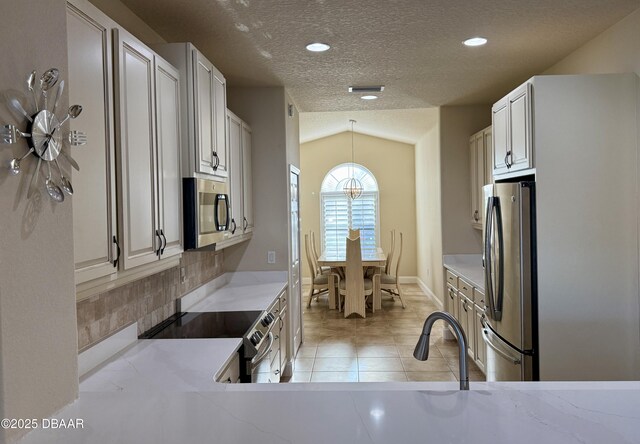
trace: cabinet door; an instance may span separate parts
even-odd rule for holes
[[[483,131],[474,135],[470,140],[471,160],[471,180],[472,222],[472,227],[480,229],[482,226],[482,216],[481,212],[483,207],[482,202],[482,188],[484,184],[484,144]]]
[[[182,244],[181,169],[180,163],[181,153],[179,72],[168,63],[159,57],[155,57],[156,107],[157,142],[158,200],[158,223],[163,242],[162,249],[162,257],[168,257],[183,252]]]
[[[468,354],[473,358],[475,354],[475,340],[474,317],[474,305],[467,298],[460,294],[460,303],[459,308],[460,322],[466,335],[467,341]]]
[[[69,121],[70,128],[84,131],[89,135],[87,145],[79,148],[72,148],[71,154],[81,167],[81,171],[73,172],[74,195],[73,200],[73,227],[76,284],[116,273],[114,239],[117,235],[116,215],[115,160],[112,77],[112,54],[111,28],[116,24],[93,6],[77,2],[67,2],[68,79],[69,102],[85,105],[81,119]],[[63,156],[59,162],[63,168],[69,167]]]
[[[486,353],[486,345],[483,339],[482,332],[482,324],[481,320],[483,315],[483,311],[479,306],[474,306],[474,320],[475,342],[475,361],[478,367],[485,373]]]
[[[484,163],[485,173],[484,184],[493,184],[493,167],[492,163],[493,155],[493,146],[492,127],[488,127],[483,131],[484,143]],[[482,196],[482,189],[480,192],[480,209],[484,208],[483,207]]]
[[[159,247],[159,239],[156,233],[158,228],[157,218],[156,197],[157,181],[156,175],[155,124],[154,64],[154,54],[150,50],[131,35],[117,28],[114,32],[118,50],[117,64],[118,130],[119,173],[120,191],[119,207],[121,211],[122,255],[124,268],[127,269],[157,260],[156,252]]]
[[[471,200],[471,224],[475,227],[480,219],[480,216],[477,203],[478,188],[477,169],[476,165],[478,161],[477,157],[476,140],[476,136],[472,135],[469,141],[470,165]]]
[[[493,144],[492,167],[494,176],[508,172],[507,164],[508,140],[508,99],[504,98],[492,106],[492,122]]]
[[[288,316],[288,310],[284,309],[280,314],[280,357],[281,361],[280,366],[282,370],[284,370],[287,362],[288,355],[287,350],[287,346],[289,339],[289,332],[288,325],[289,327]]]
[[[452,287],[447,285],[447,294],[445,306],[446,311],[450,312],[457,320],[458,316],[457,315],[458,311],[456,295],[457,291]]]
[[[213,67],[213,106],[214,104],[213,112],[214,144],[213,146],[215,159],[217,166],[214,171],[214,175],[222,178],[228,177],[228,155],[226,131],[226,81],[222,74]]]
[[[243,206],[244,210],[243,229],[245,233],[253,231],[254,225],[252,198],[252,168],[251,153],[252,135],[251,130],[247,125],[243,124],[242,131],[242,152],[243,174]]]
[[[509,94],[509,143],[511,154],[511,164],[510,171],[516,171],[532,167],[531,126],[531,85],[526,83]]]
[[[244,204],[243,199],[243,176],[242,153],[242,121],[229,111],[227,115],[228,147],[230,161],[229,168],[231,223],[231,236],[243,234],[243,222],[244,212],[243,208]]]
[[[213,167],[215,164],[214,151],[214,146],[216,138],[214,117],[215,113],[214,92],[214,68],[212,64],[197,51],[193,50],[194,78],[194,95],[196,138],[195,136],[196,152],[196,168],[197,172],[210,175],[214,175],[214,171]]]

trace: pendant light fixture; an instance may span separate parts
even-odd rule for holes
[[[352,156],[351,163],[349,169],[349,178],[346,182],[343,187],[343,191],[346,196],[354,200],[361,196],[363,191],[363,187],[361,182],[355,178],[354,169],[354,132],[353,127],[356,122],[355,120],[350,120],[351,126],[351,152]]]

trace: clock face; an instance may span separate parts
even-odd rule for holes
[[[52,161],[56,159],[60,153],[62,146],[62,133],[59,127],[59,121],[54,114],[47,110],[42,110],[33,117],[33,123],[31,129],[31,138],[28,140],[30,147],[34,148],[35,153],[45,161]]]
[[[59,71],[55,67],[43,72],[39,82],[39,93],[42,100],[38,100],[36,71],[32,71],[27,77],[27,86],[33,97],[33,107],[28,112],[20,98],[13,95],[5,96],[6,105],[12,110],[17,118],[27,118],[25,132],[15,125],[9,124],[0,127],[0,144],[14,144],[22,140],[26,141],[29,149],[24,155],[15,157],[8,162],[9,175],[18,175],[23,170],[20,163],[32,155],[38,160],[28,187],[27,198],[31,198],[42,182],[41,176],[45,175],[44,187],[48,195],[56,202],[63,202],[66,194],[72,196],[74,191],[69,177],[66,177],[64,172],[59,163],[58,156],[78,172],[80,168],[69,152],[70,147],[87,145],[87,136],[85,132],[76,130],[64,132],[62,128],[68,120],[77,118],[82,111],[82,105],[76,104],[69,107],[64,118],[58,119],[55,114],[60,99],[64,89],[64,80],[58,81]],[[57,83],[57,89],[51,110],[47,108],[47,92],[52,90]],[[38,107],[43,102],[43,108]],[[41,164],[45,170],[41,170]]]

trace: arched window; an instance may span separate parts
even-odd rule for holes
[[[345,163],[334,167],[325,177],[321,186],[321,234],[323,249],[327,254],[344,253],[349,228],[360,229],[361,245],[362,250],[375,250],[378,244],[379,226],[378,195],[378,187],[376,179],[370,171],[363,166],[358,164]],[[363,193],[359,198],[352,200],[344,194],[343,187],[346,181],[351,178],[351,174],[360,181],[363,187]]]

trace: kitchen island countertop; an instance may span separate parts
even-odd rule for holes
[[[145,393],[126,391],[100,393],[83,391],[78,400],[53,417],[59,419],[83,419],[83,429],[34,429],[21,443],[177,443],[362,443],[492,443],[640,443],[640,382],[602,383],[471,383],[471,391],[463,392],[451,388],[451,384],[435,383],[264,384],[257,386],[249,383],[246,391],[202,391]]]

